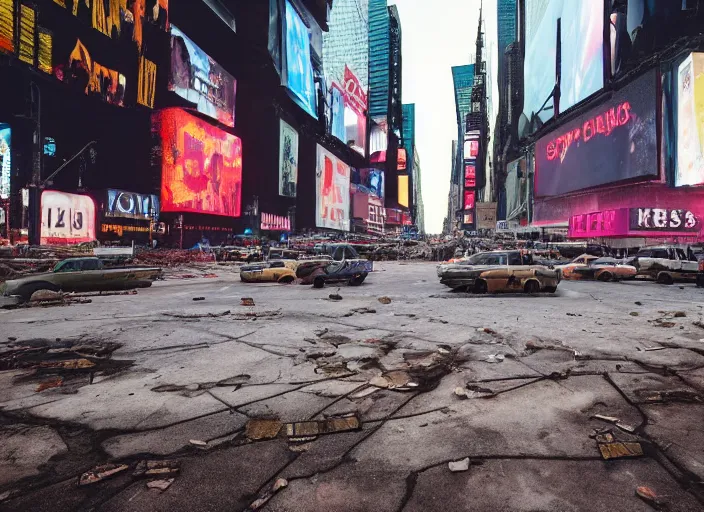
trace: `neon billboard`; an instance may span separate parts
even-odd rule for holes
[[[41,193],[41,237],[40,244],[45,245],[69,245],[93,241],[96,237],[95,222],[95,205],[93,199],[88,196],[48,190]]]

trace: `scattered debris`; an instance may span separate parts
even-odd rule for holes
[[[195,297],[191,300],[196,301],[204,301],[205,299],[205,297]]]
[[[469,470],[470,461],[469,457],[461,460],[457,461],[452,461],[448,463],[449,470],[452,472],[461,472]]]
[[[675,327],[676,324],[673,322],[667,321],[660,318],[656,319],[651,322],[657,327],[670,328]]]
[[[229,310],[218,313],[206,313],[192,314],[174,313],[170,313],[166,312],[162,314],[165,316],[182,319],[189,319],[210,318],[214,318],[223,317],[228,315],[232,312]]]
[[[668,347],[664,347],[660,346],[661,347],[647,347],[643,350],[646,352],[657,351],[666,349]]]
[[[432,323],[435,323],[448,324],[449,322],[445,320],[441,319],[431,318],[428,320]]]
[[[249,297],[242,297],[241,300],[241,306],[246,306],[250,307],[255,306],[255,303],[253,298]]]
[[[82,486],[96,483],[123,471],[127,470],[129,466],[125,464],[104,464],[96,467],[89,471],[82,474],[79,480],[79,486]]]
[[[503,354],[493,354],[488,356],[485,360],[486,362],[491,363],[499,363],[504,361],[505,357]]]
[[[582,314],[575,313],[571,313],[570,312],[566,313],[567,316],[576,317],[582,317]]]
[[[352,399],[357,399],[366,397],[380,390],[382,388],[376,387],[367,387],[356,393],[352,395],[351,396]]]
[[[289,444],[289,451],[296,453],[302,453],[308,451],[312,446],[312,442],[304,442],[306,443],[301,443]]]
[[[206,447],[208,443],[204,441],[200,440],[191,439],[189,442],[191,445],[199,447]]]
[[[45,390],[62,386],[64,382],[63,378],[59,376],[47,381],[44,381],[38,384],[35,389],[36,392],[41,392]]]
[[[640,390],[635,393],[641,395],[645,395],[645,402],[657,402],[659,403],[670,402],[704,403],[704,398],[696,392],[688,390],[668,390],[656,391]]]
[[[607,416],[598,414],[592,416],[592,418],[601,420],[615,425],[622,430],[627,431],[625,432],[632,433],[636,431],[636,427],[622,422],[619,418]]]
[[[331,294],[329,295],[329,299],[335,301],[340,301],[342,300],[342,296],[337,293],[333,294]]]
[[[484,328],[478,328],[478,332],[481,332],[493,335],[496,335],[497,333],[496,331],[492,329],[487,327],[482,327]]]
[[[354,315],[355,314],[372,314],[376,313],[376,310],[371,308],[363,307],[361,308],[357,308],[353,309],[348,313],[342,316],[345,317],[350,317]]]
[[[243,384],[247,382],[251,379],[251,376],[247,374],[241,374],[232,377],[220,380],[216,384],[217,387],[222,387],[237,386]]]
[[[467,390],[462,387],[457,386],[454,390],[454,395],[460,398],[461,399],[465,399],[469,398],[469,395]]]
[[[387,305],[391,303],[392,301],[392,299],[386,296],[384,296],[378,298],[378,302],[379,302],[382,304]]]
[[[644,501],[651,506],[657,510],[663,510],[665,507],[665,502],[661,500],[651,488],[644,486],[637,487],[635,492],[636,496]]]
[[[674,318],[683,318],[687,316],[685,311],[677,311],[673,313]]]
[[[43,289],[37,291],[32,294],[30,298],[30,302],[51,301],[62,301],[64,296],[62,292]]]
[[[152,489],[158,490],[162,492],[166,491],[171,485],[175,480],[175,478],[169,478],[171,479],[155,480],[147,482],[147,488]]]
[[[163,477],[175,475],[180,472],[180,461],[176,460],[143,460],[138,463],[132,476],[136,478],[145,477]]]
[[[599,449],[604,460],[628,457],[638,457],[643,455],[643,452],[641,444],[637,442],[598,442]]]
[[[637,301],[633,304],[640,306],[644,305],[641,303],[643,302],[638,301]]]
[[[324,420],[299,422],[286,424],[286,435],[290,437],[313,436],[351,431],[361,429],[361,422],[357,415],[354,414],[349,416],[340,418],[328,418]]]
[[[266,490],[253,502],[250,505],[244,512],[254,512],[260,509],[280,490],[288,486],[288,481],[283,478],[278,478],[273,484],[270,488]]]
[[[400,370],[394,370],[372,378],[369,382],[370,385],[380,388],[389,389],[397,389],[409,387],[414,387],[411,381],[411,377],[407,372]]]
[[[639,313],[637,312],[629,312],[630,316],[634,317],[638,317],[639,315]]]
[[[245,428],[245,434],[248,439],[253,441],[257,440],[270,439],[277,437],[283,425],[282,421],[271,419],[254,419],[248,421]]]

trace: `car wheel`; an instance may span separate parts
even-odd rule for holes
[[[278,280],[279,283],[284,284],[290,284],[294,282],[294,278],[291,276],[284,276]]]
[[[358,286],[362,285],[366,277],[365,275],[355,275],[348,283],[352,286]]]
[[[324,287],[325,285],[325,279],[321,276],[319,276],[314,279],[313,286],[314,288],[318,288],[319,289]]]
[[[481,279],[475,282],[473,289],[474,293],[481,294],[486,294],[488,291],[488,287],[486,281],[485,281]]]
[[[603,272],[598,276],[598,280],[603,282],[607,282],[612,280],[613,279],[613,275],[609,272]]]
[[[531,280],[525,284],[524,289],[525,293],[530,294],[535,294],[540,292],[540,285],[537,281]]]
[[[22,298],[23,301],[29,301],[31,297],[36,291],[43,290],[47,290],[51,291],[56,292],[60,291],[59,287],[51,283],[47,282],[37,282],[33,283],[30,283],[24,286],[18,291],[18,295]]]
[[[661,272],[657,277],[657,283],[667,285],[671,285],[675,282],[674,281],[672,277],[669,273],[663,272]]]

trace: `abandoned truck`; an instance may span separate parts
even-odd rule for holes
[[[453,289],[479,293],[514,292],[537,293],[542,292],[555,293],[559,282],[559,276],[556,271],[543,266],[532,265],[532,255],[519,251],[491,251],[477,254],[462,262],[453,264],[438,266],[438,273],[441,283]]]
[[[637,269],[637,276],[654,279],[659,283],[668,285],[678,281],[688,281],[695,282],[699,266],[694,256],[688,257],[687,252],[681,248],[670,246],[642,248],[630,263]]]
[[[151,267],[125,267],[105,268],[101,260],[95,257],[82,257],[65,259],[57,263],[51,272],[31,275],[17,279],[7,281],[0,286],[0,295],[13,296],[19,296],[24,300],[29,300],[34,292],[42,290],[73,292],[119,290],[148,287],[162,274],[161,268]]]

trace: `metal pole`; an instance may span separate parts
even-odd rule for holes
[[[29,209],[28,236],[30,245],[39,245],[41,241],[41,172],[43,149],[41,131],[41,95],[39,87],[33,82],[30,82],[30,102],[31,116],[35,122],[35,128],[33,134],[32,178],[29,188]]]

